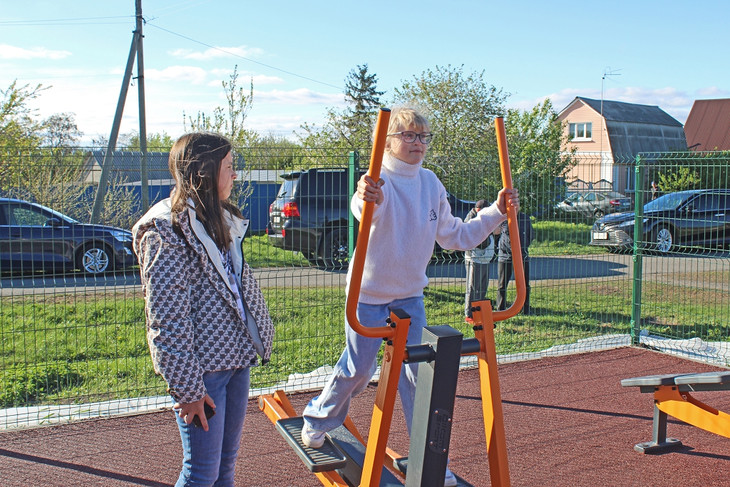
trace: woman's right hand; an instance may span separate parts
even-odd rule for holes
[[[374,202],[379,205],[383,202],[384,196],[381,188],[385,183],[382,178],[375,182],[369,175],[365,174],[358,180],[356,195],[362,200],[368,202]]]
[[[201,426],[205,431],[209,431],[208,423],[205,412],[205,402],[214,409],[216,407],[212,398],[207,393],[204,397],[197,401],[190,403],[177,403],[172,407],[187,425],[191,424],[196,416],[200,419]]]

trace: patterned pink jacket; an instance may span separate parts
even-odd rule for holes
[[[166,380],[171,396],[178,402],[187,403],[201,399],[206,393],[202,376],[206,372],[248,367],[257,364],[257,354],[261,356],[264,364],[270,359],[274,328],[263,296],[250,268],[243,258],[242,245],[248,222],[230,216],[232,242],[229,248],[248,319],[244,319],[238,307],[217,247],[191,209],[179,216],[182,237],[172,229],[170,202],[168,198],[155,205],[133,227],[134,249],[139,261],[145,308],[148,343],[155,371]]]

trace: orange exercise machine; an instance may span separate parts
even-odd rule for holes
[[[374,207],[373,202],[366,202],[363,207],[346,308],[347,319],[354,331],[367,337],[384,339],[385,345],[367,443],[349,416],[343,426],[328,433],[324,446],[316,450],[304,446],[301,440],[302,417],[297,415],[283,390],[259,397],[259,406],[302,460],[325,486],[341,487],[364,486],[442,486],[447,462],[459,363],[461,355],[477,355],[484,425],[492,486],[510,486],[509,473],[494,335],[494,323],[515,316],[523,307],[526,291],[522,258],[514,258],[514,269],[517,294],[515,301],[508,310],[493,312],[490,300],[473,302],[474,338],[464,339],[461,333],[449,326],[429,326],[424,329],[424,344],[406,346],[411,317],[399,310],[393,310],[384,327],[368,328],[359,323],[356,312]],[[387,447],[401,367],[405,363],[419,363],[418,379],[409,458],[402,457]],[[389,109],[380,109],[368,175],[375,180],[379,179],[390,113]],[[496,128],[503,187],[513,188],[503,118],[496,118]],[[509,234],[518,235],[516,211],[511,207],[508,211]],[[521,256],[520,238],[512,238],[511,243],[513,256]],[[470,485],[459,478],[460,486]]]
[[[723,412],[704,403],[693,396],[693,392],[725,391],[730,390],[730,372],[726,371],[700,373],[654,375],[623,379],[620,384],[625,387],[639,387],[642,393],[652,393],[654,398],[653,435],[652,440],[636,444],[634,449],[641,453],[659,453],[682,445],[681,441],[675,438],[668,438],[666,433],[668,416],[674,417],[686,423],[713,433],[730,438],[730,414]]]

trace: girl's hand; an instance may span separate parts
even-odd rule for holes
[[[508,208],[514,208],[516,212],[519,212],[520,206],[519,197],[519,193],[517,189],[510,189],[504,188],[499,191],[497,201],[497,206],[502,214],[506,214]]]
[[[191,403],[177,403],[172,407],[184,421],[188,425],[192,423],[196,416],[199,418],[200,424],[204,431],[208,431],[209,429],[204,407],[205,403],[214,409],[216,407],[212,398],[207,394],[201,399]]]
[[[384,197],[381,189],[385,182],[382,178],[375,182],[369,175],[365,174],[358,180],[356,195],[362,200],[368,202],[374,202],[379,205],[383,202]]]

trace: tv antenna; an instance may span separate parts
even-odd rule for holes
[[[601,116],[603,115],[603,111],[604,89],[604,82],[607,76],[620,76],[621,74],[619,73],[620,69],[611,69],[610,67],[606,67],[603,72],[601,86]]]

